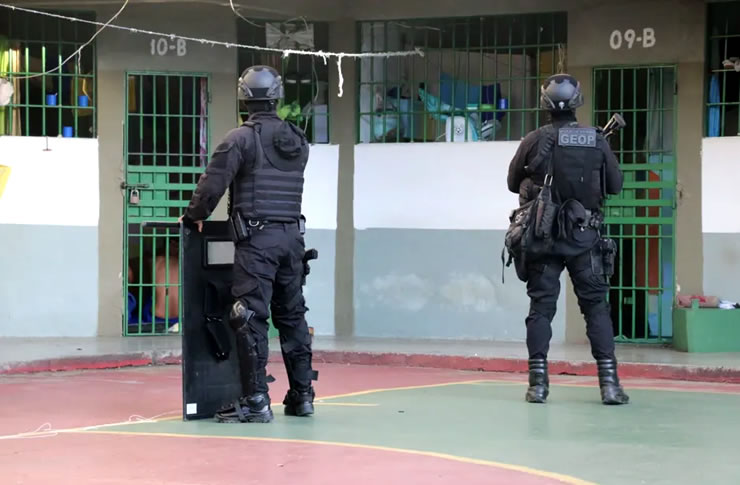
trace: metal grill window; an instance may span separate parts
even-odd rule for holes
[[[285,95],[284,100],[277,106],[280,117],[293,122],[304,130],[310,142],[317,144],[329,143],[328,77],[330,68],[319,57],[290,55],[286,58],[279,53],[246,50],[240,49],[238,55],[239,75],[247,68],[254,65],[268,65],[280,72],[284,83]],[[329,51],[328,23],[307,22],[299,19],[286,22],[273,21],[260,21],[248,23],[240,19],[237,27],[238,43],[264,47]],[[246,120],[248,115],[241,104],[237,109],[240,123]]]
[[[0,108],[0,135],[27,136],[57,136],[91,138],[96,136],[95,89],[96,58],[94,41],[78,55],[64,63],[77,49],[91,38],[95,31],[95,26],[48,17],[44,17],[4,8],[0,13],[0,78],[8,79],[14,90],[10,105]],[[95,19],[94,13],[74,12],[75,17],[91,20]]]
[[[359,69],[359,143],[458,141],[519,140],[532,130],[546,123],[545,114],[539,110],[539,86],[547,76],[566,70],[567,15],[563,13],[540,13],[521,15],[361,22],[359,26],[359,49],[363,52],[375,52],[422,49],[425,57],[362,58]]]
[[[628,125],[609,139],[624,175],[623,190],[619,195],[610,197],[607,203],[605,234],[616,241],[618,248],[616,270],[611,280],[610,303],[617,341],[630,342],[652,342],[669,340],[672,333],[672,313],[675,276],[674,267],[675,247],[676,156],[675,145],[677,124],[676,99],[676,66],[648,66],[629,68],[596,68],[593,77],[593,108],[594,122],[603,127],[614,113],[621,113]]]
[[[181,75],[166,73],[129,73],[127,77],[125,132],[125,182],[123,187],[125,199],[124,274],[128,274],[124,287],[127,296],[124,335],[177,333],[181,330],[178,324],[182,306],[180,297],[179,242],[178,217],[183,214],[193,194],[199,177],[208,162],[210,131],[208,120],[209,80],[208,75],[196,74]]]
[[[707,88],[705,126],[705,132],[709,137],[728,136],[735,136],[740,135],[740,2],[709,3],[708,7],[707,46],[708,51],[706,56],[708,77],[706,84]]]

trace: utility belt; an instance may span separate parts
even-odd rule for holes
[[[559,209],[558,213],[557,222],[558,226],[557,231],[559,239],[567,239],[572,235],[573,231],[583,231],[590,228],[599,231],[603,224],[604,219],[601,211],[586,209],[581,203],[573,199],[571,199],[564,202]]]
[[[593,228],[599,230],[603,224],[604,220],[603,214],[599,211],[594,211],[586,209],[585,208],[586,218],[582,226],[582,227],[587,228]]]
[[[265,226],[272,225],[289,225],[298,224],[300,234],[305,234],[305,217],[301,215],[299,219],[293,220],[272,220],[268,219],[260,220],[244,219],[239,212],[235,212],[230,218],[230,229],[232,240],[236,243],[242,242],[248,240],[254,232],[262,230]]]

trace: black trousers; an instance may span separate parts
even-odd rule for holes
[[[526,320],[527,332],[527,345],[530,359],[543,359],[547,357],[552,333],[551,324],[556,312],[556,305],[560,290],[560,275],[566,267],[574,287],[580,309],[586,320],[587,332],[591,347],[593,357],[598,360],[615,358],[614,334],[607,297],[609,286],[605,276],[600,273],[601,266],[600,262],[601,254],[599,246],[572,256],[549,255],[530,262],[527,267],[527,291],[531,301],[529,314]]]
[[[249,239],[238,244],[235,251],[234,275],[231,296],[240,300],[255,313],[248,325],[258,347],[257,392],[268,392],[265,373],[268,357],[268,319],[271,314],[273,324],[279,332],[282,353],[289,380],[290,388],[298,392],[306,392],[310,390],[313,373],[311,366],[312,353],[310,336],[305,318],[306,308],[301,284],[304,273],[303,259],[305,252],[305,243],[297,223],[271,223],[264,225],[262,229],[253,228]]]

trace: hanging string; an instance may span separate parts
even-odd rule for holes
[[[326,64],[328,58],[336,57],[339,70],[339,98],[343,93],[343,74],[341,70],[341,58],[359,59],[364,58],[382,58],[416,56],[424,56],[422,49],[417,47],[413,50],[403,51],[369,52],[358,53],[314,51],[275,48],[221,41],[205,38],[200,38],[171,33],[166,33],[117,25],[111,23],[120,12],[109,21],[104,23],[79,18],[0,3],[0,7],[22,12],[74,22],[78,22],[108,28],[159,37],[166,37],[172,40],[179,39],[192,42],[214,46],[220,46],[228,48],[236,48],[266,52],[280,53],[285,57],[292,55],[313,56],[322,58]],[[101,29],[92,37],[94,38],[104,29]]]
[[[124,3],[118,11],[104,24],[100,24],[101,26],[90,39],[81,46],[72,54],[56,67],[41,73],[23,76],[12,76],[13,79],[20,80],[30,79],[44,76],[55,72],[56,71],[61,69],[65,64],[76,56],[77,56],[78,72],[79,72],[81,52],[87,46],[106,28],[119,16],[128,5],[130,0],[125,0]]]

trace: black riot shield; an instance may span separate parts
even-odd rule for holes
[[[181,227],[181,240],[182,315],[181,322],[183,335],[182,350],[183,414],[185,420],[212,418],[217,409],[238,399],[241,393],[238,364],[233,333],[229,327],[228,315],[232,300],[230,292],[231,287],[234,246],[229,234],[227,221],[205,221],[202,233],[193,228]]]

